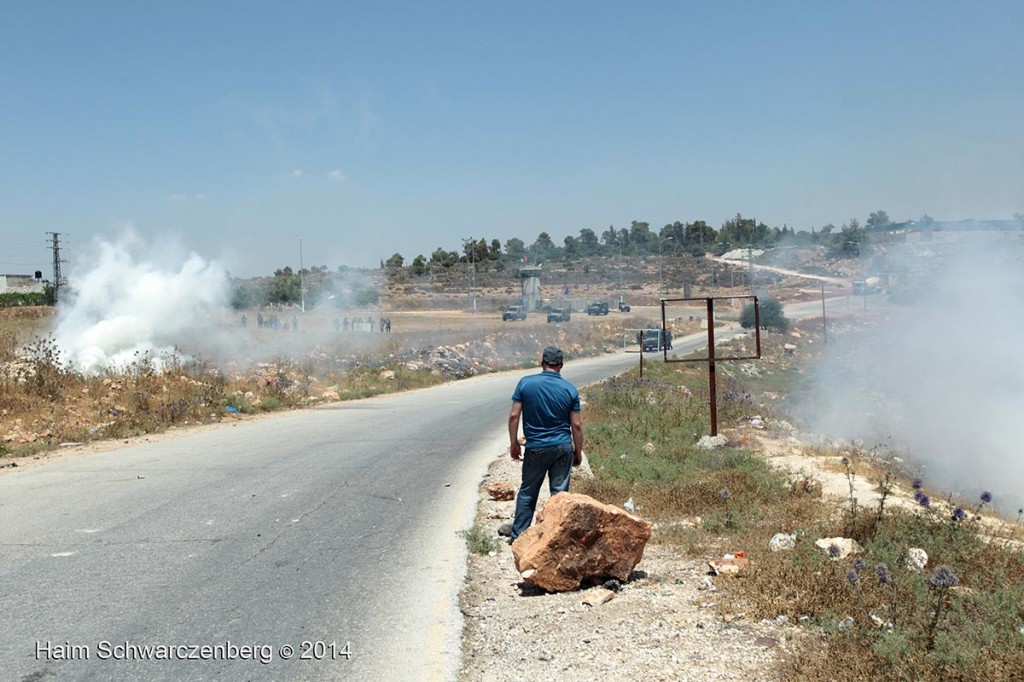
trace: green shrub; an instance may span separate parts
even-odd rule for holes
[[[785,317],[782,306],[779,300],[772,297],[767,297],[759,301],[759,320],[762,328],[773,329],[784,331],[789,327],[789,320]],[[751,328],[755,325],[754,304],[748,304],[743,308],[740,318],[740,323],[743,328]]]
[[[48,305],[47,294],[40,292],[8,292],[0,294],[0,307],[42,306]]]

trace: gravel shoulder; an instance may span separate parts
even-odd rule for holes
[[[767,622],[751,622],[741,614],[720,614],[717,605],[715,581],[728,580],[724,577],[709,578],[706,562],[683,557],[668,546],[656,544],[656,532],[633,576],[609,602],[591,607],[583,602],[600,588],[548,595],[522,582],[516,571],[510,546],[502,540],[493,556],[469,554],[466,582],[459,599],[465,622],[462,643],[462,669],[459,679],[467,682],[507,680],[745,680],[749,682],[775,679],[771,671],[778,654],[791,644],[796,629]],[[490,466],[481,486],[476,521],[482,527],[493,530],[513,517],[514,501],[492,501],[485,486],[498,481],[520,483],[519,465],[502,452]],[[543,490],[541,505],[548,494]]]

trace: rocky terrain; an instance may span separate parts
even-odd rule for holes
[[[515,568],[511,548],[502,538],[494,555],[471,554],[460,606],[465,617],[462,681],[534,680],[772,680],[771,665],[798,632],[784,623],[753,622],[741,613],[721,614],[717,607],[718,581],[730,580],[725,576],[710,577],[707,561],[683,558],[676,550],[652,540],[632,576],[605,603],[598,603],[609,594],[603,587],[549,594],[522,581]],[[476,523],[491,530],[512,518],[515,501],[493,501],[485,489],[488,484],[500,481],[517,483],[520,479],[519,465],[501,452],[483,481]]]

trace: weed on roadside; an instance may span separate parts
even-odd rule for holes
[[[466,540],[468,550],[473,553],[483,555],[487,555],[498,550],[499,546],[499,541],[489,530],[478,524],[476,524],[469,529],[460,532],[460,536]]]

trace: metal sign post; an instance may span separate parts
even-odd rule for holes
[[[738,356],[716,357],[715,341],[714,302],[721,299],[716,297],[698,298],[661,299],[662,329],[667,329],[666,321],[666,303],[680,303],[702,301],[706,304],[708,328],[708,356],[704,358],[669,358],[667,346],[664,351],[665,362],[707,362],[709,369],[709,393],[711,428],[711,436],[718,436],[716,362],[724,361],[757,360],[761,359],[761,349],[759,305],[757,296],[734,296],[729,299],[752,299],[754,308],[754,322],[756,354],[752,356]]]

